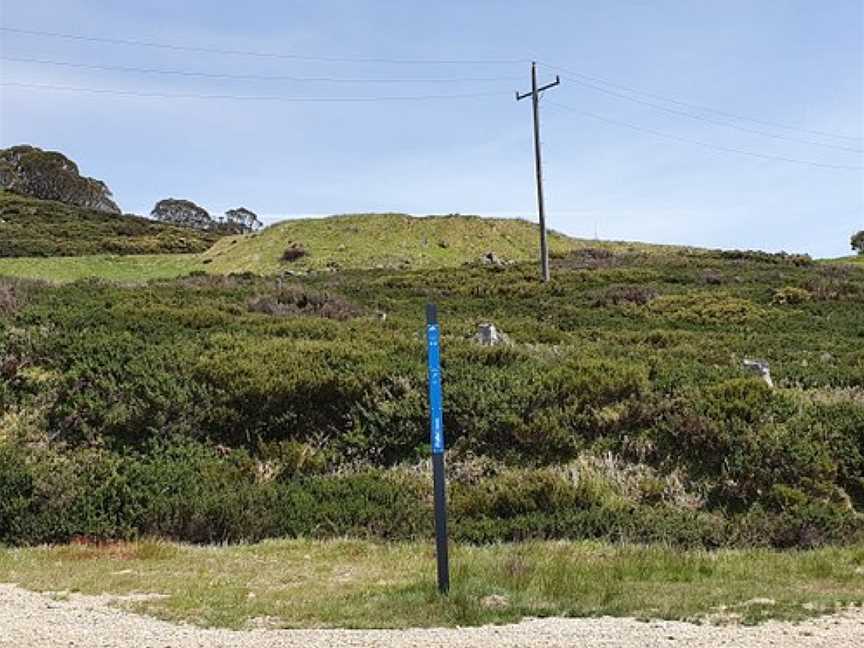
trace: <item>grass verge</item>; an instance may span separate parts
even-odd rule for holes
[[[141,282],[153,279],[168,279],[185,275],[195,270],[201,270],[205,268],[197,254],[158,254],[154,255],[98,255],[71,257],[34,257],[0,258],[0,276],[49,281],[53,283],[65,283],[87,278],[96,278],[126,282]]]
[[[588,543],[546,542],[484,546],[454,546],[451,554],[453,591],[446,599],[435,594],[434,551],[430,544],[407,543],[385,544],[360,541],[279,540],[244,546],[200,547],[155,541],[94,545],[87,544],[0,550],[0,582],[13,582],[35,591],[93,594],[154,593],[164,597],[126,602],[133,610],[165,619],[215,627],[243,628],[260,626],[294,628],[317,627],[382,628],[445,626],[514,622],[525,616],[618,616],[751,623],[769,619],[797,619],[864,602],[864,547],[830,548],[798,552],[761,550],[708,552]]]

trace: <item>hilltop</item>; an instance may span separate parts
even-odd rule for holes
[[[256,234],[230,237],[221,240],[202,256],[208,273],[250,272],[265,275],[287,270],[357,269],[368,268],[415,269],[451,267],[478,260],[491,253],[490,261],[501,263],[529,261],[537,257],[538,231],[536,225],[524,220],[484,218],[477,216],[453,215],[417,217],[403,213],[341,215],[324,218],[286,221],[270,227]],[[549,237],[550,253],[561,254],[585,246],[585,242],[552,232]],[[590,243],[596,247],[608,244]]]
[[[8,191],[0,191],[0,257],[43,257],[106,254],[136,255],[167,253],[192,253],[203,252],[219,238],[219,233],[204,232],[157,222],[138,216],[124,215],[84,208],[56,201],[32,198]]]

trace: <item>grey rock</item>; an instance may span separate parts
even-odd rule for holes
[[[742,367],[746,370],[760,377],[769,387],[773,388],[774,384],[770,372],[770,368],[768,362],[763,360],[745,358],[742,362]]]
[[[486,265],[498,266],[499,267],[504,265],[502,261],[494,252],[490,251],[481,258],[481,262]]]

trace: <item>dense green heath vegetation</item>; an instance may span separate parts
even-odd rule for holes
[[[551,284],[539,284],[535,264],[483,265],[413,271],[359,270],[278,277],[197,275],[130,286],[90,279],[60,286],[5,278],[0,290],[0,542],[22,544],[68,540],[73,537],[130,538],[147,534],[200,542],[298,536],[424,537],[431,533],[423,326],[423,304],[437,302],[442,323],[443,372],[453,537],[473,542],[539,538],[596,538],[704,547],[765,545],[799,547],[861,540],[864,523],[864,267],[815,264],[805,257],[761,253],[588,248],[555,257]],[[480,322],[492,322],[509,336],[510,344],[483,348],[472,339]],[[745,357],[769,362],[775,388],[741,368]]]

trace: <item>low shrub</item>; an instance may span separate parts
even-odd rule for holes
[[[4,282],[0,282],[0,315],[10,315],[17,311],[19,305],[19,301],[14,286],[8,284]]]
[[[788,264],[801,267],[813,265],[812,258],[806,254],[790,254],[785,252],[773,253],[761,251],[748,250],[744,251],[740,250],[723,250],[716,253],[720,258],[741,261],[751,261],[763,263],[780,264]]]
[[[34,488],[32,476],[26,464],[24,452],[8,443],[0,442],[0,543],[23,543],[29,541],[39,541],[32,537],[27,528]]]
[[[551,254],[556,266],[571,269],[588,269],[606,267],[612,266],[617,262],[616,255],[610,250],[602,248],[584,248],[561,254]]]
[[[783,288],[774,290],[771,302],[775,305],[800,305],[810,300],[811,296],[807,290],[795,287],[788,286]]]
[[[750,300],[722,293],[690,293],[678,295],[666,295],[656,298],[648,304],[649,310],[656,315],[675,321],[700,325],[715,325],[744,324],[760,318],[764,316],[763,309]]]
[[[0,543],[17,544],[65,542],[76,537],[123,539],[155,535],[182,541],[207,543],[256,541],[268,537],[363,537],[389,539],[429,538],[432,534],[431,481],[428,475],[414,471],[365,469],[355,472],[263,479],[253,458],[244,451],[221,452],[202,444],[180,440],[150,445],[145,452],[115,453],[92,449],[60,454],[50,451],[0,444]],[[555,468],[526,471],[505,469],[478,481],[454,481],[450,491],[451,537],[457,541],[486,543],[530,539],[598,539],[629,542],[658,542],[687,547],[752,546],[809,546],[860,541],[864,536],[864,520],[838,504],[821,503],[804,496],[783,495],[786,505],[775,511],[756,505],[738,515],[725,515],[664,503],[630,503],[606,489],[573,482]]]
[[[715,269],[708,269],[702,272],[702,279],[704,283],[711,285],[720,285],[724,283],[725,279],[722,273]]]
[[[361,309],[342,298],[335,295],[310,291],[298,285],[289,285],[279,290],[273,294],[256,297],[249,302],[248,307],[250,312],[264,313],[269,315],[284,316],[307,314],[337,320],[343,320],[358,316],[361,312]]]
[[[294,243],[284,250],[280,258],[281,261],[287,263],[293,262],[307,255],[308,253],[302,244]]]
[[[650,286],[638,285],[633,286],[614,286],[607,289],[594,303],[594,307],[605,307],[611,305],[617,306],[624,304],[630,304],[642,306],[647,304],[658,296],[658,292]]]

